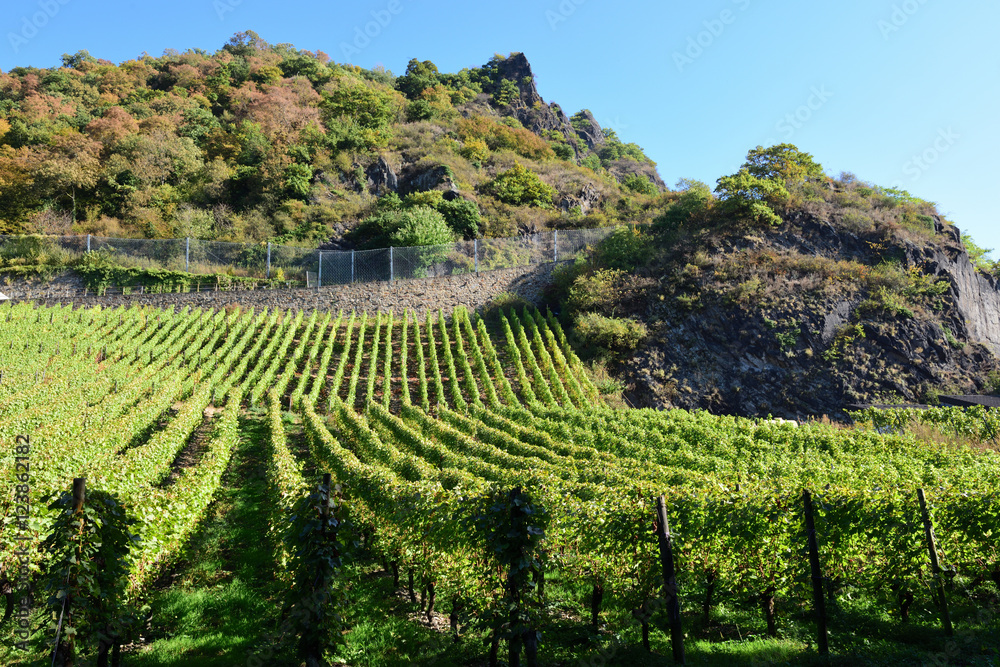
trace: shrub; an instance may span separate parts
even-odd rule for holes
[[[523,205],[547,208],[551,207],[553,199],[556,193],[555,189],[545,183],[534,173],[518,162],[513,168],[500,174],[486,186],[487,191],[502,202],[516,206]]]
[[[627,271],[632,271],[648,262],[652,254],[653,246],[649,236],[633,227],[618,227],[613,233],[598,244],[594,252],[594,260],[599,266]]]
[[[627,189],[639,194],[650,196],[655,196],[659,191],[656,185],[648,178],[640,174],[629,174],[624,179],[622,185]]]
[[[786,184],[801,183],[808,180],[816,180],[823,177],[822,166],[815,162],[810,154],[799,151],[796,146],[789,144],[781,144],[766,148],[759,146],[749,152],[744,167],[752,176],[766,180],[770,179],[782,181]]]
[[[626,272],[616,269],[600,269],[590,273],[584,274],[577,277],[569,289],[569,295],[567,301],[567,306],[571,312],[600,311],[613,315],[619,297],[617,285]]]
[[[568,144],[560,142],[553,142],[552,147],[553,151],[558,159],[566,161],[572,160],[575,154],[574,149]]]
[[[518,312],[522,312],[525,307],[532,307],[524,298],[517,294],[512,292],[501,292],[481,307],[481,314],[485,320],[502,312],[508,312],[512,310]]]
[[[644,324],[630,319],[607,317],[592,312],[579,315],[576,324],[576,333],[585,344],[614,352],[625,352],[635,350],[648,334],[648,330]]]
[[[480,166],[489,158],[490,152],[488,145],[482,138],[469,138],[464,142],[464,146],[458,152],[475,165]]]
[[[400,216],[400,224],[391,235],[391,245],[403,247],[420,246],[429,246],[449,244],[455,241],[454,235],[444,218],[439,212],[427,207],[420,206],[402,212]]]
[[[364,220],[349,235],[364,249],[411,246],[448,244],[454,242],[455,237],[442,215],[434,209],[424,206],[419,206],[412,208],[383,210]]]
[[[520,127],[510,127],[483,116],[476,116],[458,121],[457,131],[460,138],[468,144],[470,140],[479,139],[485,142],[489,149],[494,151],[507,149],[529,159],[550,159],[556,156],[547,141],[528,130]]]
[[[435,207],[443,216],[450,229],[458,236],[467,239],[472,239],[479,236],[481,219],[481,215],[478,207],[474,202],[459,198],[449,201],[444,199]]]
[[[782,183],[775,179],[763,179],[752,174],[745,168],[733,175],[720,178],[716,190],[720,200],[720,207],[723,212],[741,222],[762,225],[766,224],[776,226],[783,222],[772,207],[782,204],[788,199],[789,193]]]

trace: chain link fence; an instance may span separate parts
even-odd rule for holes
[[[220,274],[303,283],[313,286],[377,282],[451,276],[571,260],[612,233],[613,227],[582,230],[566,230],[505,238],[480,239],[443,245],[348,251],[328,251],[267,243],[232,243],[191,239],[130,239],[89,236],[0,236],[0,259],[6,264],[66,264],[88,252],[102,253],[118,265],[148,269],[160,269],[198,274]]]

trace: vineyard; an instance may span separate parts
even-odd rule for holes
[[[885,664],[997,664],[1000,639],[1000,455],[995,445],[998,417],[990,412],[867,413],[854,428],[610,407],[554,316],[527,309],[481,318],[459,308],[449,319],[441,315],[178,310],[37,308],[23,304],[0,306],[0,517],[0,593],[4,593],[2,664],[49,664],[57,632],[63,633],[57,659],[117,660],[118,652],[157,620],[144,617],[143,604],[178,563],[197,557],[191,546],[239,453],[253,440],[263,453],[268,523],[257,527],[282,599],[243,653],[197,664],[640,664],[669,664],[686,636],[689,665],[800,660],[816,653],[817,615],[829,628],[830,653],[856,665],[859,656],[887,656]],[[351,575],[360,569],[380,575],[387,596],[401,595],[417,623],[436,619],[441,642],[386,648],[385,657],[356,653]],[[915,425],[980,444],[920,437]],[[18,612],[26,585],[34,592],[30,616]],[[818,571],[810,569],[809,535],[816,536]],[[804,521],[806,503],[813,508],[813,532]],[[71,493],[74,478],[85,478],[86,489]],[[656,513],[660,496],[669,526]]]

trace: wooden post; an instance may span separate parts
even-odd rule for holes
[[[932,524],[923,489],[918,489],[918,496],[932,568],[942,619],[942,623],[946,636],[953,636],[954,633],[947,602],[941,568],[939,563],[935,537]]]
[[[803,490],[803,499],[811,575],[813,586],[814,605],[818,627],[818,648],[821,655],[829,654],[827,618],[822,574],[820,566],[818,546],[814,519],[812,499],[809,490]]]
[[[657,498],[657,531],[663,574],[668,615],[671,633],[672,652],[675,663],[683,665],[685,661],[685,656],[677,585],[674,560],[664,495]]]
[[[82,510],[85,500],[85,478],[74,478],[73,483],[73,511],[74,515],[79,514]]]

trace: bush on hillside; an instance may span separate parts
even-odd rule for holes
[[[577,317],[575,333],[587,347],[598,348],[612,352],[627,352],[635,350],[648,334],[647,327],[642,323],[631,319],[606,317],[596,313],[586,313]]]
[[[555,189],[542,181],[538,175],[528,169],[518,162],[511,169],[500,174],[488,184],[485,189],[503,203],[518,206],[524,205],[545,208],[551,207],[556,193]]]

